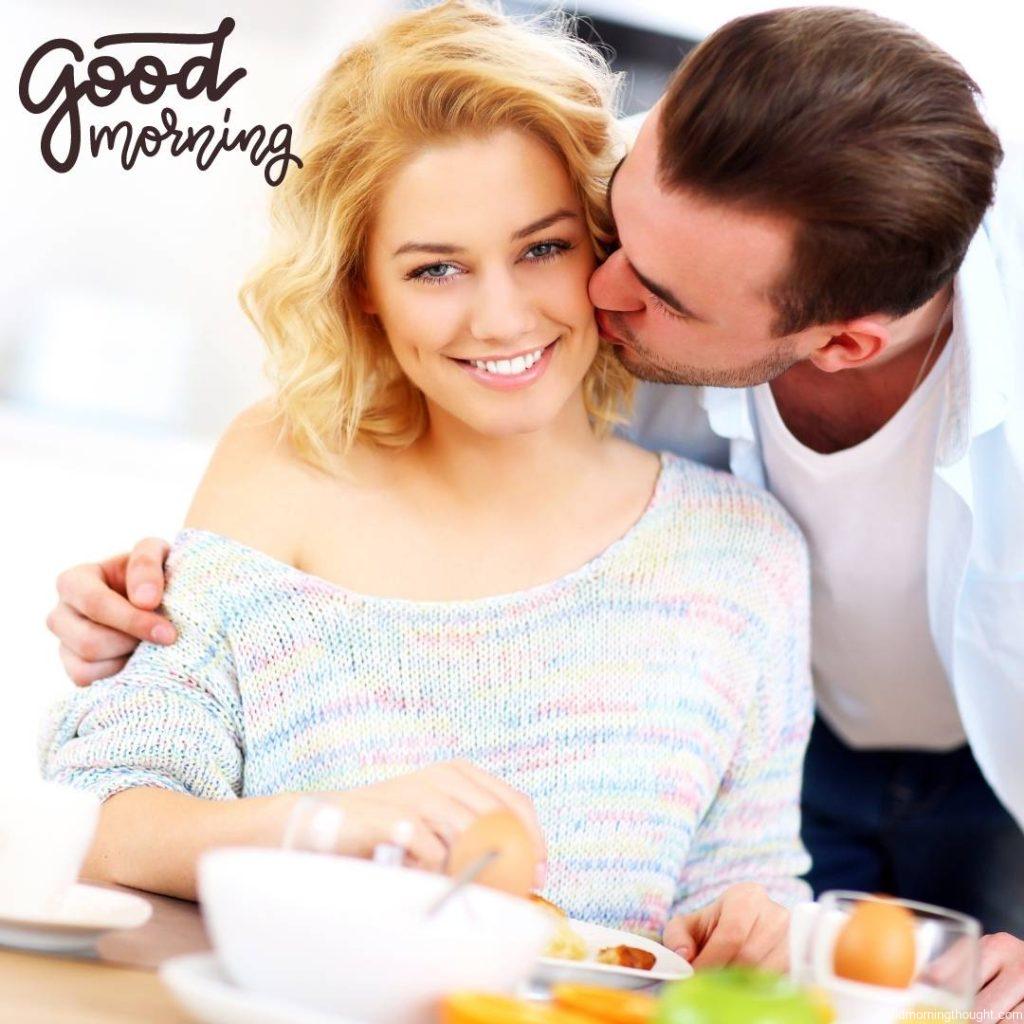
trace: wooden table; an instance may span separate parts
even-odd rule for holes
[[[151,903],[154,914],[146,925],[134,930],[109,932],[100,939],[94,955],[77,957],[15,951],[0,946],[0,1022],[15,1024],[188,1024],[192,1019],[180,1010],[154,972],[166,958],[210,948],[196,904],[144,893],[136,893]]]

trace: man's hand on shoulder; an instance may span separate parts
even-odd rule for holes
[[[161,604],[164,592],[164,563],[169,547],[165,541],[148,538],[139,542],[130,554],[114,556],[100,563],[81,564],[61,573],[57,580],[58,603],[46,619],[47,628],[60,640],[59,653],[66,672],[76,685],[85,686],[119,672],[141,639],[168,645],[177,639],[176,630],[169,620],[155,611]]]

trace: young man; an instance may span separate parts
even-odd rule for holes
[[[814,859],[812,885],[889,891],[975,912],[989,929],[1024,930],[1024,761],[1018,751],[1024,723],[1024,227],[1021,169],[1007,160],[992,203],[1002,150],[976,108],[974,84],[951,58],[909,30],[863,12],[820,8],[776,11],[740,19],[720,29],[687,58],[616,172],[609,194],[622,245],[595,274],[591,288],[603,333],[645,384],[630,433],[647,446],[672,448],[773,490],[806,532],[813,562],[813,660],[820,712],[808,754],[804,799],[805,839]],[[174,632],[152,611],[161,599],[164,544],[144,541],[132,556],[71,570],[60,579],[61,603],[49,619],[70,675],[82,685],[117,670],[139,636],[165,642]],[[742,889],[668,928],[665,939],[702,963],[771,960],[784,936],[784,911]],[[1004,935],[986,939],[980,1008],[1002,1012],[1024,1001],[1024,947]]]

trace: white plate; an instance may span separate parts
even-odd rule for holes
[[[69,889],[53,913],[29,915],[7,911],[0,905],[0,945],[49,952],[71,952],[91,948],[100,935],[108,931],[135,928],[145,923],[153,913],[150,903],[141,897],[115,890],[76,883]]]
[[[349,1019],[306,1008],[238,988],[226,978],[213,951],[177,957],[165,962],[159,969],[159,976],[185,1010],[203,1024],[359,1024]]]
[[[557,983],[582,983],[621,988],[641,988],[657,983],[677,980],[694,974],[691,965],[676,953],[648,938],[590,923],[570,920],[569,925],[588,945],[588,958],[584,960],[570,960],[542,957],[531,980],[534,985],[551,985]],[[619,945],[627,945],[647,950],[657,957],[653,968],[649,971],[599,963],[594,959],[600,949]]]

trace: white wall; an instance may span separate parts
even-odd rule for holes
[[[73,171],[59,176],[44,165],[37,148],[46,115],[30,115],[18,103],[15,86],[26,59],[39,44],[57,36],[75,39],[90,58],[98,35],[132,31],[209,32],[230,12],[238,24],[226,43],[223,69],[245,66],[249,74],[217,105],[166,96],[182,124],[221,126],[224,107],[230,104],[232,128],[297,123],[299,106],[336,54],[380,14],[386,0],[292,0],[250,0],[233,6],[192,0],[27,0],[3,6],[0,58],[5,86],[0,92],[2,246],[0,252],[0,611],[0,786],[34,774],[36,726],[46,706],[67,688],[44,619],[54,600],[54,578],[61,568],[121,551],[144,535],[172,536],[181,522],[214,437],[235,413],[263,392],[259,338],[237,306],[234,294],[264,244],[270,190],[260,170],[239,153],[222,153],[205,173],[187,156],[143,158],[127,173],[109,153],[95,160],[83,153]],[[160,106],[140,107],[126,96],[104,111],[89,111],[103,125],[128,117],[137,126],[156,123]]]

